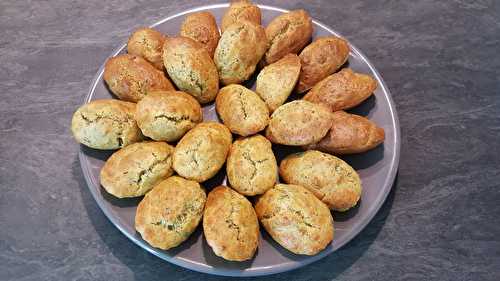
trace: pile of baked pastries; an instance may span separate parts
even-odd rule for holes
[[[118,99],[96,100],[82,106],[73,114],[72,129],[75,139],[85,146],[104,150],[119,149],[107,160],[100,173],[101,184],[107,192],[119,198],[144,196],[137,209],[134,227],[151,246],[163,249],[176,247],[188,238],[202,220],[205,238],[215,254],[227,260],[241,261],[253,258],[259,243],[259,222],[278,244],[296,254],[313,255],[325,248],[333,239],[334,229],[331,210],[346,211],[357,204],[362,191],[360,179],[355,170],[335,155],[364,152],[384,142],[384,130],[369,120],[343,111],[355,107],[374,93],[378,83],[371,77],[342,67],[348,59],[350,48],[345,39],[332,36],[318,38],[311,42],[313,27],[309,14],[303,10],[291,11],[274,18],[267,27],[261,26],[261,9],[249,1],[234,1],[224,15],[219,30],[213,15],[207,12],[198,12],[187,15],[177,36],[167,36],[149,28],[142,28],[132,33],[127,46],[128,54],[117,55],[106,62],[103,76],[108,88]],[[219,186],[208,192],[200,184],[214,176],[225,164],[229,186]],[[278,166],[271,143],[302,147],[304,152],[288,155]],[[201,104],[214,102],[221,122],[204,122]],[[240,85],[251,77],[257,71],[256,92]],[[287,102],[291,93],[297,93],[302,98]]]

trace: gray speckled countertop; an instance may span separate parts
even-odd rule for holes
[[[346,1],[294,1],[260,1],[290,9],[305,8],[316,18],[335,28],[365,52],[381,73],[392,92],[398,110],[402,133],[402,147],[399,174],[387,202],[364,231],[342,249],[321,261],[292,272],[260,278],[270,280],[500,280],[500,1]],[[152,23],[166,16],[209,1],[78,1],[0,1],[0,182],[0,280],[214,280],[218,278],[190,271],[167,263],[147,253],[128,240],[106,219],[91,196],[84,181],[77,156],[79,147],[72,139],[69,129],[70,116],[83,100],[93,76],[103,61],[136,27]]]

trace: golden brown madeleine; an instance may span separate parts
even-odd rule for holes
[[[264,129],[269,124],[269,111],[265,103],[261,100],[257,94],[241,85],[233,84],[221,89],[216,99],[216,109],[224,124],[234,133],[243,136],[252,135]]]
[[[263,27],[254,23],[246,21],[242,21],[228,27],[222,35],[215,51],[214,59],[219,75],[220,80],[224,85],[240,83],[248,79],[253,73],[258,63],[266,51],[268,46],[267,38]]]
[[[361,181],[356,171],[344,161],[332,155],[313,150],[290,155],[281,161],[279,171],[281,177],[286,183],[300,185],[308,189],[319,199],[327,205],[330,209],[338,211],[345,211],[355,206],[359,200],[362,192]]]
[[[189,94],[179,91],[155,91],[150,93],[140,101],[137,104],[135,117],[138,125],[144,135],[149,137],[155,140],[172,142],[180,139],[183,135],[197,124],[203,120],[202,110],[200,104]]]
[[[352,108],[358,105],[372,95],[377,87],[377,81],[368,75],[353,72],[350,68],[346,68],[337,73],[331,75],[316,84],[304,97],[304,99],[312,102],[322,104],[329,107],[332,112]]]
[[[384,142],[385,136],[384,129],[379,127],[374,123],[365,117],[347,113],[343,111],[338,111],[333,113],[333,118],[330,130],[326,136],[320,142],[306,146],[305,149],[315,149],[337,155],[359,153],[364,152],[374,148]]]
[[[162,142],[138,142],[117,151],[107,160],[100,173],[100,180],[101,184],[107,192],[119,198],[133,197],[142,196],[160,182],[173,174],[172,163],[171,157],[173,153],[174,148],[166,143]]]
[[[298,84],[297,85],[297,91],[300,93],[307,91],[320,81],[340,68],[348,59],[350,49],[346,40],[335,36],[330,36],[328,37],[322,37],[317,39],[305,48],[299,55],[302,67]]]
[[[273,19],[266,28],[266,34],[270,44],[269,48],[265,55],[265,63],[269,64],[277,61],[286,55],[290,53],[296,54],[304,48],[310,40],[312,35],[313,29],[312,21],[308,13],[303,10],[295,10],[283,14]]]
[[[237,139],[232,145],[227,160],[226,167],[228,179],[232,187],[240,193],[244,195],[251,196],[262,194],[274,186],[277,179],[278,169],[275,157],[272,150],[271,143],[264,137],[260,135],[255,135],[250,137]]]
[[[226,160],[232,141],[232,136],[230,131],[222,124],[214,122],[205,122],[197,125],[191,130],[180,140],[175,148],[173,158],[173,167],[176,172],[183,177],[194,181],[202,182],[214,176],[222,167]]]
[[[214,100],[219,88],[219,79],[216,67],[210,55],[204,47],[199,43],[190,38],[184,37],[169,38],[164,44],[163,59],[168,74],[179,89],[192,95],[201,103],[207,103]]]
[[[327,133],[331,125],[332,114],[324,106],[301,100],[297,100],[285,104],[281,106],[271,115],[271,119],[265,133],[267,138],[274,143],[296,146],[309,144],[317,142],[323,138]]]
[[[254,255],[258,245],[259,239],[259,224],[256,214],[252,205],[246,198],[230,188],[225,186],[218,186],[211,191],[208,195],[203,217],[203,225],[204,235],[208,244],[212,249],[216,255],[231,261],[243,261],[251,259]]]
[[[139,28],[133,32],[128,41],[127,46],[127,50],[129,54],[139,56],[143,58],[152,64],[156,68],[163,71],[162,48],[164,43],[166,39],[166,36],[159,32],[151,28]]]
[[[262,24],[261,23],[261,12],[259,7],[248,0],[235,0],[231,2],[230,6],[223,16],[221,24],[221,30],[222,34],[231,24],[238,23],[242,21],[247,21],[252,22],[258,25]]]
[[[214,53],[220,37],[219,30],[216,21],[214,17],[211,13],[207,12],[195,12],[187,15],[181,27],[180,36],[188,37],[202,44],[204,48],[208,51],[210,57],[213,57]]]
[[[103,77],[110,90],[119,98],[126,101],[137,102],[145,96],[149,91],[156,90],[174,90],[174,87],[165,75],[163,71],[157,69],[147,61],[139,56],[127,54],[123,54],[115,57],[111,58],[106,62]]]
[[[200,184],[194,181],[187,180],[177,176],[172,176],[161,182],[145,195],[144,199],[138,205],[135,218],[135,228],[141,235],[144,240],[154,247],[166,250],[177,246],[187,239],[195,230],[201,219],[206,199],[206,194]]]
[[[333,219],[327,206],[318,199],[309,191],[304,187],[296,185],[277,184],[276,186],[268,191],[258,199],[255,209],[259,220],[266,230],[272,237],[275,241],[288,250],[296,254],[310,255],[314,255],[321,251],[333,240],[334,232]]]
[[[110,149],[117,149],[142,140],[143,136],[134,118],[136,105],[133,103],[110,99],[106,100],[95,100],[80,107],[74,114],[72,118],[71,129],[74,137],[79,143],[92,148],[105,150]]]
[[[294,54],[289,54],[278,61],[267,66],[262,69],[257,77],[256,84],[256,92],[265,102],[271,112],[273,112],[286,101],[294,88],[299,76],[301,65],[299,57]]]

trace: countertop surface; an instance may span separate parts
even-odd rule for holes
[[[305,8],[316,18],[333,27],[363,51],[381,73],[393,95],[401,123],[402,141],[399,173],[389,198],[369,225],[353,240],[337,252],[311,265],[291,272],[260,278],[268,280],[500,280],[500,3],[496,1],[294,1],[259,1],[289,9]],[[79,1],[0,1],[0,182],[0,280],[215,280],[220,278],[190,271],[164,262],[134,245],[108,221],[92,198],[84,180],[77,155],[79,147],[72,138],[69,128],[71,115],[82,102],[94,74],[113,49],[123,42],[134,28],[155,22],[167,16],[198,5],[213,3],[209,1]]]

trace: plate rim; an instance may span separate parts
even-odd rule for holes
[[[167,257],[157,249],[150,246],[140,239],[126,231],[119,220],[111,214],[111,210],[105,206],[105,204],[99,200],[97,192],[92,186],[96,186],[100,187],[100,183],[94,182],[91,176],[90,164],[87,159],[81,147],[78,154],[80,163],[86,183],[94,199],[103,213],[112,224],[123,234],[138,246],[152,254],[168,262],[184,268],[203,273],[224,276],[241,277],[260,276],[280,273],[292,270],[308,265],[325,257],[336,251],[347,244],[365,228],[378,212],[386,200],[391,190],[398,171],[400,158],[401,138],[400,125],[395,104],[389,89],[378,71],[367,57],[356,47],[349,41],[348,41],[351,48],[350,55],[358,56],[365,62],[372,72],[382,89],[385,97],[388,101],[389,105],[390,114],[392,121],[391,125],[394,132],[394,144],[395,150],[392,158],[390,161],[389,173],[385,181],[382,186],[384,190],[381,200],[370,209],[372,209],[359,225],[347,234],[343,242],[336,246],[325,250],[317,254],[299,262],[289,262],[267,267],[251,268],[243,270],[235,269],[218,269],[209,265],[196,262],[179,257]],[[167,21],[190,13],[217,8],[224,8],[229,6],[229,3],[204,5],[182,11],[166,17],[150,25],[151,29]],[[92,79],[92,83],[84,100],[84,104],[90,101],[101,77],[103,75],[105,62],[104,61]],[[312,19],[312,22],[334,35],[345,38],[339,33],[320,21]],[[268,5],[256,4],[262,9],[276,11],[285,13],[291,10]],[[126,41],[112,51],[112,52],[107,58],[117,56],[126,46]]]

